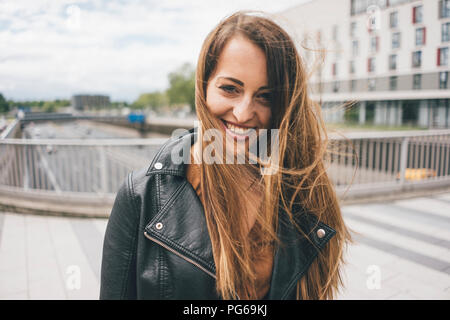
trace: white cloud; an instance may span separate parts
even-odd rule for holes
[[[85,92],[108,94],[112,100],[125,100],[132,102],[143,92],[167,88],[167,74],[185,62],[189,62],[195,65],[202,43],[208,32],[224,17],[239,9],[261,10],[274,13],[308,0],[298,0],[258,1],[254,0],[222,1],[192,0],[188,2],[182,0],[160,1],[112,1],[100,0],[86,1],[0,0],[0,91],[9,99],[22,100],[37,99],[69,98],[73,94]]]

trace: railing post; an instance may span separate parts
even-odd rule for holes
[[[402,140],[400,154],[400,185],[403,186],[405,181],[406,168],[407,164],[408,154],[408,150],[409,138],[405,136]]]
[[[103,193],[107,193],[108,192],[107,183],[107,172],[106,168],[107,164],[106,157],[106,153],[105,146],[101,146],[100,149],[100,175],[101,175],[100,179],[101,179],[100,183],[101,183],[100,188]]]

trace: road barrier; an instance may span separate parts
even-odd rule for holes
[[[0,208],[22,212],[35,210],[39,211],[78,215],[103,216],[108,215],[116,193],[128,172],[148,166],[159,148],[166,140],[165,138],[141,139],[99,139],[95,140],[77,139],[16,139],[6,138],[0,140]],[[330,141],[330,152],[326,158],[327,171],[335,186],[339,197],[347,199],[390,194],[407,191],[446,187],[450,185],[450,130],[434,131],[374,133],[348,133],[345,137],[333,136]]]

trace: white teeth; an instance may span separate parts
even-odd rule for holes
[[[235,126],[227,122],[225,122],[228,129],[234,133],[242,135],[246,135],[246,134],[250,133],[251,130],[255,128],[253,128],[243,129],[243,128]]]

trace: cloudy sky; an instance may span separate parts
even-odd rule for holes
[[[72,94],[108,94],[113,101],[134,101],[141,93],[165,89],[168,85],[167,74],[186,62],[196,64],[201,45],[208,32],[223,18],[236,10],[242,9],[261,10],[271,13],[275,13],[308,1],[304,0],[228,0],[224,1],[206,0],[81,0],[77,1],[55,0],[0,0],[0,91],[6,98],[19,101],[39,99],[69,99]]]

